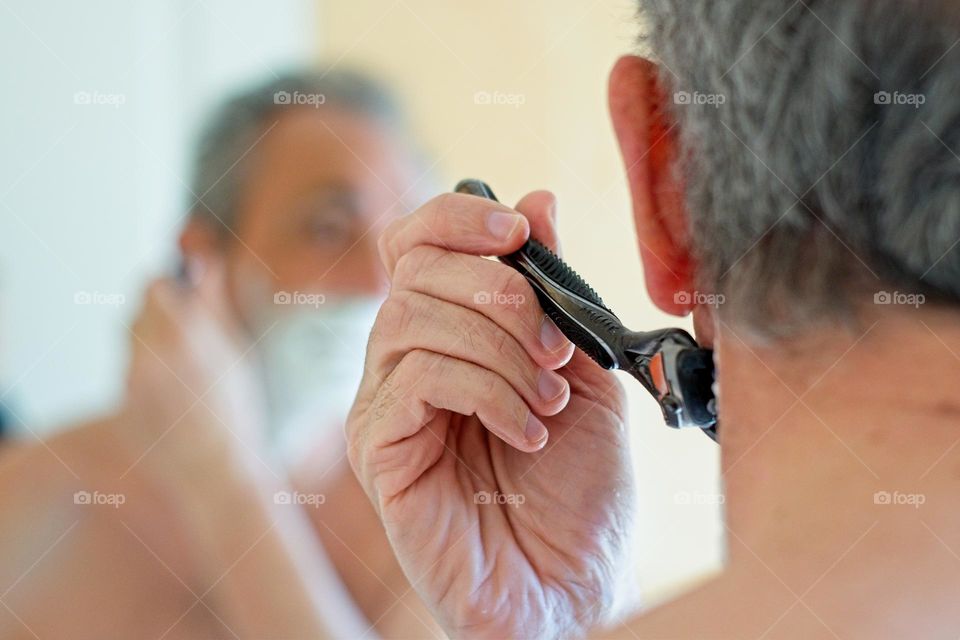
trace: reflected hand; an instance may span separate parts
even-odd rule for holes
[[[244,354],[227,303],[222,265],[206,264],[192,285],[168,279],[157,280],[149,286],[142,309],[131,330],[131,355],[124,406],[118,424],[119,436],[128,444],[134,457],[163,476],[166,484],[175,483],[189,488],[193,481],[243,468],[235,464],[257,446],[263,423],[262,393],[249,354]]]
[[[528,282],[512,268],[479,256],[504,255],[518,249],[531,233],[550,247],[557,243],[552,221],[553,197],[542,191],[527,196],[514,211],[495,202],[459,194],[443,195],[390,227],[380,241],[381,254],[392,280],[392,292],[381,310],[368,347],[366,373],[347,425],[351,463],[383,520],[392,545],[409,580],[452,636],[543,637],[580,635],[599,621],[612,597],[632,513],[632,488],[623,392],[611,373],[603,370],[574,348],[544,315]]]

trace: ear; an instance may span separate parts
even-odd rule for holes
[[[687,219],[683,197],[683,187],[672,168],[678,153],[676,133],[665,115],[665,105],[657,65],[638,56],[624,56],[614,65],[609,82],[609,104],[615,131],[625,165],[648,292],[655,304],[665,312],[684,317],[693,310],[694,266],[689,245]]]
[[[179,246],[181,255],[186,262],[197,258],[205,262],[214,259],[220,252],[222,240],[213,225],[191,214],[182,230],[179,237]]]

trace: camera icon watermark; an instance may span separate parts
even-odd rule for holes
[[[925,94],[918,94],[902,93],[898,91],[891,92],[881,91],[874,94],[874,104],[882,106],[909,106],[918,109],[925,104],[927,100]]]
[[[326,98],[325,94],[319,93],[307,93],[298,91],[290,92],[283,90],[275,92],[273,96],[274,104],[286,106],[309,106],[314,108],[318,108],[326,103]]]
[[[474,498],[474,503],[478,505],[508,505],[517,508],[525,504],[526,498],[524,494],[502,493],[498,491],[491,492],[485,491],[480,491],[475,493]]]
[[[276,491],[273,497],[274,503],[278,505],[292,505],[305,506],[317,508],[324,504],[326,499],[324,494],[314,493],[302,493],[298,491],[282,491]]]
[[[125,94],[121,93],[102,92],[97,90],[82,90],[74,93],[73,98],[73,104],[83,106],[109,106],[118,109],[125,104],[127,99]]]
[[[92,492],[84,490],[80,490],[73,493],[73,501],[75,505],[92,506],[110,506],[117,508],[126,503],[126,498],[125,494],[119,493],[104,493],[97,491]]]
[[[721,493],[707,493],[683,491],[679,491],[673,495],[673,503],[679,505],[723,505],[725,502],[725,495]]]
[[[96,291],[75,291],[73,299],[74,304],[84,306],[90,306],[97,305],[118,307],[124,305],[126,301],[124,294],[114,293],[107,293]]]
[[[510,294],[499,292],[479,291],[474,294],[474,303],[478,305],[488,305],[511,306],[517,308],[526,303],[526,296],[523,294]]]
[[[673,100],[676,105],[685,106],[710,106],[717,108],[727,103],[727,98],[725,94],[719,93],[708,93],[680,91],[673,94]]]
[[[697,291],[677,291],[674,296],[674,302],[679,305],[686,306],[710,306],[717,308],[726,303],[726,298],[723,294],[711,293],[704,293]]]
[[[891,492],[885,491],[879,491],[873,494],[873,501],[875,505],[888,506],[911,506],[918,510],[926,502],[926,498],[925,494],[917,493],[902,493],[898,491]]]
[[[882,306],[911,306],[918,308],[926,303],[926,295],[917,293],[905,293],[897,291],[892,292],[884,291],[877,291],[874,296],[874,304]]]
[[[325,295],[321,294],[296,291],[291,292],[283,291],[279,291],[274,294],[274,304],[279,305],[287,305],[310,306],[317,308],[324,304],[326,300]]]
[[[517,109],[527,103],[525,94],[496,91],[488,91],[482,90],[475,92],[473,100],[474,104],[482,106],[511,106]]]

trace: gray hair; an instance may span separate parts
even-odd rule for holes
[[[660,62],[670,118],[677,126],[682,156],[676,168],[685,182],[692,240],[704,285],[726,295],[726,313],[760,334],[788,334],[818,320],[852,316],[860,296],[891,286],[953,302],[960,300],[960,67],[958,15],[948,3],[899,0],[640,0],[641,15],[648,29],[644,39]]]
[[[291,70],[244,90],[226,100],[214,111],[199,135],[195,153],[189,210],[191,215],[209,222],[222,233],[235,228],[243,184],[248,176],[249,159],[268,122],[284,110],[321,105],[339,107],[368,117],[399,137],[415,158],[420,150],[407,135],[408,125],[405,114],[394,96],[379,82],[356,70],[327,69]]]

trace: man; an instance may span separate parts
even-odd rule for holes
[[[698,341],[716,352],[728,546],[726,570],[694,591],[611,632],[616,638],[950,638],[960,629],[960,522],[955,505],[960,485],[958,272],[960,268],[960,132],[957,102],[960,17],[951,3],[861,0],[839,3],[744,0],[641,1],[657,63],[629,55],[618,62],[610,78],[610,109],[627,171],[648,292],[659,308],[679,316],[692,313]],[[478,257],[508,254],[531,236],[555,245],[553,197],[537,191],[510,208],[465,195],[444,195],[389,228],[379,246],[393,285],[372,334],[364,379],[348,423],[352,464],[382,519],[402,567],[452,637],[524,638],[583,637],[603,621],[632,520],[624,397],[614,377],[571,348],[545,319],[528,284],[508,267]],[[519,307],[475,304],[474,292],[497,290],[527,301]],[[726,296],[720,309],[697,304],[696,291]],[[522,501],[479,499],[485,495],[524,496]]]
[[[289,73],[240,94],[216,111],[202,136],[191,191],[191,212],[181,237],[183,278],[154,282],[132,331],[127,393],[118,414],[65,432],[43,443],[8,443],[0,454],[0,603],[0,637],[138,638],[431,636],[437,632],[394,559],[378,521],[347,463],[341,427],[360,376],[367,333],[386,288],[375,240],[389,221],[415,206],[422,170],[393,100],[369,78],[347,71]]]

